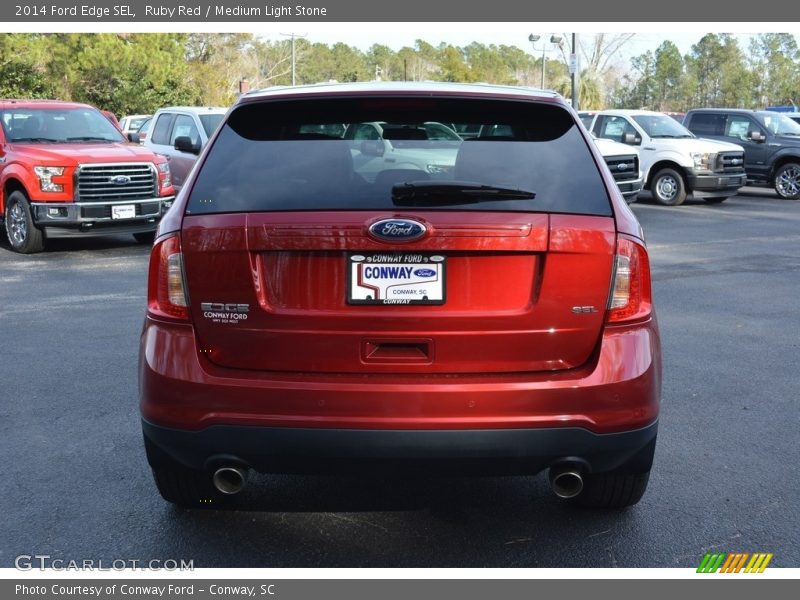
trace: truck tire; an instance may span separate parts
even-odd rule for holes
[[[685,182],[681,174],[670,168],[664,168],[657,172],[653,178],[650,187],[653,197],[658,203],[668,206],[677,206],[683,203],[687,195]]]
[[[25,194],[21,191],[14,191],[7,197],[5,205],[5,227],[7,236],[12,249],[18,253],[27,254],[39,252],[44,249],[44,232],[34,225],[29,202]]]
[[[777,170],[774,181],[774,189],[780,198],[790,200],[795,200],[800,199],[800,164],[796,163],[786,163]]]

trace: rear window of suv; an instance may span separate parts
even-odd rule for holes
[[[565,108],[552,104],[520,101],[398,97],[315,99],[255,102],[241,105],[230,113],[199,171],[187,205],[187,215],[239,212],[331,210],[386,210],[411,206],[434,210],[462,210],[552,212],[609,216],[612,212],[604,182],[577,123]],[[458,123],[461,130],[485,132],[479,137],[463,139],[447,123]],[[448,139],[431,135],[431,131],[447,131]],[[360,130],[370,130],[370,136],[354,135]]]

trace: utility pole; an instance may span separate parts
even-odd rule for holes
[[[281,33],[280,35],[292,38],[291,39],[291,62],[292,82],[292,86],[296,86],[296,63],[295,40],[297,38],[305,38],[308,34]]]
[[[571,50],[570,63],[569,67],[571,80],[571,103],[574,110],[579,110],[576,86],[576,81],[578,66],[577,59],[576,40],[577,34],[572,32],[571,45]]]

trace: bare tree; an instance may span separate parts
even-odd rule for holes
[[[593,36],[580,35],[579,40],[579,47],[581,55],[584,60],[583,64],[583,68],[591,72],[599,75],[603,73],[611,66],[610,62],[617,54],[636,34],[632,33],[610,34],[604,33],[600,33]]]

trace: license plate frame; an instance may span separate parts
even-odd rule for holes
[[[440,253],[402,252],[354,252],[346,254],[346,303],[356,305],[443,305],[446,301],[446,283],[447,257]],[[376,273],[367,270],[368,267],[377,267],[380,271]],[[432,273],[417,273],[417,271],[431,271]],[[376,293],[371,297],[370,290]]]

